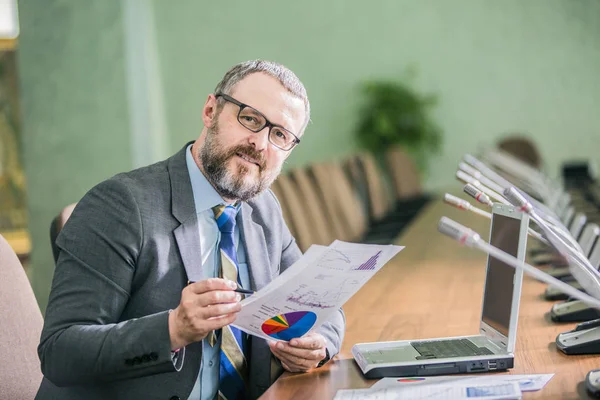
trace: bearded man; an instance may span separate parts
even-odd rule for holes
[[[279,203],[269,188],[280,172],[283,163],[300,140],[310,118],[310,106],[304,86],[292,71],[277,63],[257,60],[239,64],[230,69],[207,100],[201,113],[204,125],[198,140],[189,143],[167,160],[113,177],[95,186],[83,197],[57,239],[59,252],[38,353],[44,377],[36,399],[238,399],[259,397],[283,371],[307,372],[324,364],[340,350],[346,320],[341,310],[320,328],[290,342],[271,342],[246,334],[231,326],[240,310],[241,290],[260,290],[302,256],[283,218]]]

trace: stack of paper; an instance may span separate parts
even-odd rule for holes
[[[388,378],[381,379],[369,389],[353,390],[339,390],[335,398],[337,400],[368,400],[417,399],[471,399],[475,398],[488,400],[495,399],[521,399],[521,392],[541,390],[555,374],[538,374],[526,375],[494,374],[492,375],[463,375],[420,377]]]
[[[497,384],[462,384],[458,381],[451,384],[435,384],[411,386],[398,386],[379,389],[341,390],[337,392],[334,400],[395,400],[406,399],[451,400],[468,399],[491,400],[517,400],[522,398],[518,383],[514,382],[501,383]]]
[[[250,334],[270,340],[280,340],[289,341],[319,327],[349,299],[386,263],[404,247],[389,245],[368,245],[336,241],[327,247],[314,245],[294,264],[264,288],[242,301],[242,309],[238,314],[234,326]]]

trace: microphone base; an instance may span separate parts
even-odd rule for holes
[[[556,347],[562,352],[568,355],[593,354],[600,354],[600,327],[596,327],[587,330],[575,331],[574,330],[561,333],[556,337]]]
[[[569,301],[556,304],[552,307],[550,314],[552,321],[557,322],[581,322],[590,320],[600,318],[600,310],[589,306],[581,301],[577,300],[575,301]]]
[[[548,286],[544,293],[544,298],[549,301],[562,300],[568,300],[569,296],[561,291],[557,288],[553,286]],[[567,282],[568,284],[581,291],[585,292],[581,286],[578,282],[572,281],[574,282]]]

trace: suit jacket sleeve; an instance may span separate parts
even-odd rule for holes
[[[319,327],[316,331],[325,337],[327,341],[327,348],[331,359],[340,351],[345,331],[345,315],[341,308],[331,315],[330,320]],[[303,256],[288,228],[284,221],[282,225],[282,242],[283,244],[280,271],[283,272],[293,264],[298,259]]]
[[[143,228],[139,210],[135,200],[125,182],[116,177],[98,185],[87,193],[77,206],[57,240],[60,253],[54,276],[38,352],[45,377],[58,386],[77,385],[95,382],[131,378],[176,370],[171,358],[170,343],[168,328],[168,311],[120,322],[120,317],[130,297],[132,279],[136,271],[136,262],[143,245]]]

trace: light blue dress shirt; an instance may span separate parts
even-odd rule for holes
[[[198,223],[202,262],[201,267],[202,279],[217,277],[220,266],[220,255],[218,249],[220,234],[212,209],[214,206],[225,203],[221,196],[217,193],[198,167],[193,158],[190,145],[186,152],[186,162],[192,188]],[[196,381],[188,400],[211,400],[215,398],[218,392],[220,360],[220,348],[221,342],[220,338],[214,346],[210,346],[207,340],[202,340],[202,353],[201,366]],[[234,235],[234,239],[237,253],[238,267],[242,287],[249,288],[250,282],[244,246],[240,246],[240,230],[236,224]]]

